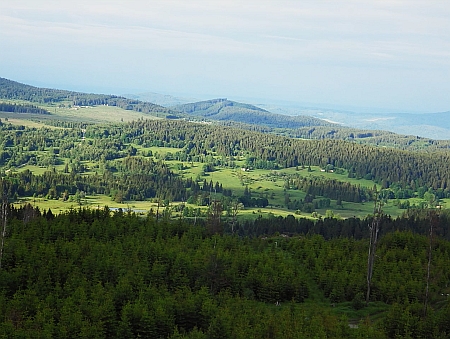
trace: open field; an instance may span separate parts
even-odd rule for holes
[[[68,107],[69,103],[67,103],[66,107],[61,107],[54,105],[49,105],[34,103],[32,103],[39,107],[48,110],[51,114],[8,113],[0,112],[0,119],[8,118],[10,123],[32,127],[41,127],[45,125],[45,121],[51,120],[70,121],[88,123],[99,123],[126,122],[141,119],[159,119],[156,117],[151,115],[138,112],[131,110],[126,110],[118,107],[101,105],[97,106],[82,106]],[[22,104],[29,102],[17,100],[0,100],[3,102]]]
[[[81,205],[74,201],[66,201],[42,198],[34,198],[32,197],[22,198],[14,204],[19,205],[30,203],[35,206],[39,206],[40,210],[46,210],[51,209],[54,214],[57,214],[65,212],[71,209],[76,209],[81,207],[100,208],[107,206],[112,209],[122,208],[124,210],[131,209],[139,214],[145,214],[152,208],[156,210],[157,204],[147,201],[135,201],[121,204],[114,201],[109,197],[104,195],[97,195],[93,196],[86,196],[86,198],[82,200]]]
[[[185,178],[198,179],[200,184],[203,180],[221,183],[224,188],[232,190],[234,195],[241,196],[247,186],[254,198],[265,197],[269,200],[269,206],[265,208],[245,208],[239,212],[239,219],[266,217],[273,215],[293,215],[304,218],[311,218],[311,213],[301,212],[286,209],[284,205],[284,196],[287,191],[291,199],[304,200],[306,193],[298,190],[285,189],[285,179],[284,174],[291,175],[296,174],[304,176],[318,176],[346,181],[366,187],[373,187],[374,183],[370,180],[349,178],[344,174],[328,173],[320,171],[319,167],[311,166],[311,173],[304,169],[289,168],[277,170],[256,169],[247,171],[243,171],[240,166],[244,164],[242,159],[237,159],[236,168],[216,167],[215,171],[207,173],[203,171],[203,163],[197,162],[183,162],[176,160],[165,161],[174,172]],[[113,201],[110,197],[102,195],[86,196],[81,206],[93,208],[106,206],[113,208],[131,209],[139,213],[146,213],[152,208],[156,210],[157,204],[150,201],[127,201],[121,204]],[[326,208],[316,209],[317,216],[325,216],[331,210],[335,216],[344,218],[355,217],[364,217],[373,212],[373,203],[369,202],[363,203],[342,202],[341,206],[337,205],[335,200],[331,200],[330,206]],[[23,198],[19,203],[29,202],[38,206],[42,209],[50,209],[55,213],[60,213],[72,208],[78,208],[80,205],[73,201],[52,200],[41,197],[33,198]],[[13,170],[18,171],[29,170],[38,175],[54,167],[56,171],[63,171],[64,165],[69,159],[60,158],[62,164],[48,168],[36,166],[26,165]],[[139,154],[145,154],[150,151],[162,158],[169,152],[175,154],[179,149],[164,147],[151,147],[147,148],[139,148]],[[394,217],[401,215],[405,211],[394,205],[394,200],[390,200],[383,208],[384,212]],[[90,170],[84,174],[102,173],[95,162],[83,162]],[[409,199],[411,205],[418,205],[424,200],[417,198]],[[442,199],[443,208],[450,206],[450,199]],[[178,166],[183,164],[183,170]],[[178,203],[171,203],[172,207]],[[207,209],[203,205],[200,209]],[[199,208],[193,205],[189,207]]]
[[[81,106],[83,107],[67,108],[54,108],[54,111],[50,111],[56,116],[61,117],[67,120],[72,121],[95,122],[93,123],[102,122],[126,122],[141,119],[139,118],[152,119],[158,119],[153,116],[130,110],[125,110],[121,108],[112,106]]]
[[[44,127],[49,128],[60,128],[58,127],[51,126],[44,124],[46,123],[36,121],[34,120],[23,119],[17,118],[18,114],[12,113],[10,113],[0,112],[0,119],[5,122],[6,121],[14,125],[20,125],[31,128],[40,128]],[[23,115],[31,119],[37,119],[43,115],[21,113],[21,115]]]
[[[293,214],[299,217],[311,217],[311,213],[301,212],[286,209],[285,197],[287,193],[292,201],[305,199],[306,193],[302,191],[286,187],[286,178],[290,176],[319,177],[326,179],[333,179],[366,188],[373,188],[375,184],[372,180],[349,178],[346,170],[331,172],[325,172],[316,166],[311,166],[309,170],[305,168],[288,168],[276,170],[260,169],[243,170],[245,166],[245,156],[236,156],[234,168],[216,166],[214,171],[204,173],[204,163],[175,160],[164,160],[173,171],[182,177],[197,180],[200,184],[204,181],[223,184],[223,188],[232,190],[234,196],[242,196],[247,187],[253,198],[267,198],[269,202],[268,208],[247,208],[239,213],[242,218],[252,218],[260,216]],[[88,123],[100,123],[128,121],[144,118],[149,119],[158,119],[153,116],[112,106],[101,106],[69,107],[69,103],[65,103],[65,107],[53,105],[37,105],[50,111],[51,115],[0,113],[0,119],[16,124],[39,128],[44,126],[55,128],[44,124],[46,120],[74,121]],[[341,217],[346,218],[355,216],[364,217],[373,212],[373,204],[369,202],[365,203],[354,203],[343,201],[342,205],[338,206],[336,200],[331,200],[330,207],[315,210],[319,216],[325,216],[328,210]],[[117,204],[108,197],[99,195],[87,198],[83,205],[88,206],[103,206],[107,205],[114,208],[132,208],[138,210],[148,210],[156,205],[150,201],[145,202],[131,201],[124,204]],[[137,145],[130,145],[138,149],[137,156],[147,156],[151,153],[155,160],[166,158],[168,153],[174,155],[182,150],[177,148],[161,147],[144,147]],[[70,159],[58,157],[60,161],[58,165],[47,167],[28,165],[18,166],[7,171],[19,171],[29,170],[38,175],[42,174],[48,170],[55,170],[61,173]],[[63,211],[76,206],[73,202],[52,201],[40,198],[33,202],[46,209],[51,208],[54,212]],[[102,168],[98,163],[82,161],[87,170],[83,175],[102,174]],[[384,212],[393,216],[400,215],[405,211],[394,206],[394,200],[390,200],[383,208]],[[416,198],[409,199],[411,205],[419,205],[425,200]],[[450,199],[442,200],[444,208],[450,208]],[[46,150],[38,152],[38,157],[46,154]]]

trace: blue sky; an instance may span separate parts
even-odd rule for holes
[[[341,107],[346,106],[390,109],[405,112],[434,112],[450,110],[450,1],[423,0],[335,0],[329,1],[311,0],[243,1],[155,0],[149,1],[87,0],[0,0],[0,77],[41,86],[117,94],[150,91],[167,94],[183,94],[205,99],[216,97],[241,98],[260,98]]]

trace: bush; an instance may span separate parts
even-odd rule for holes
[[[359,310],[365,307],[366,305],[363,293],[362,292],[358,292],[360,293],[357,293],[352,301],[352,306],[355,310]]]

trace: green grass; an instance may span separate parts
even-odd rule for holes
[[[54,214],[58,214],[63,213],[71,209],[76,209],[80,207],[99,208],[106,206],[113,209],[117,208],[121,208],[125,210],[129,208],[141,214],[146,214],[153,207],[156,211],[157,204],[149,201],[137,201],[121,203],[114,202],[111,198],[105,195],[97,195],[93,196],[87,196],[82,201],[81,205],[74,201],[66,201],[51,199],[27,197],[19,199],[14,205],[21,205],[29,203],[40,208],[42,210],[46,210],[51,209]]]
[[[3,122],[7,122],[12,124],[15,125],[21,125],[30,128],[41,128],[43,127],[55,129],[59,128],[60,127],[49,126],[42,122],[38,122],[34,120],[38,118],[42,116],[43,115],[33,114],[26,114],[20,113],[22,114],[0,112],[0,118]],[[29,119],[33,119],[33,120],[29,120]],[[8,121],[5,120],[7,119]]]
[[[49,167],[45,167],[32,165],[26,165],[15,169],[12,171],[21,172],[22,172],[26,170],[32,171],[31,172],[36,175],[41,175],[45,172],[50,170]]]
[[[143,147],[139,145],[134,144],[130,144],[139,150],[143,152],[147,152],[150,151],[153,153],[158,153],[162,156],[164,156],[168,153],[170,152],[170,153],[174,154],[179,151],[181,151],[183,150],[179,148],[165,147],[154,146],[148,147]]]
[[[141,119],[139,118],[154,119],[158,119],[153,116],[130,110],[125,110],[121,108],[113,106],[87,106],[89,107],[69,108],[52,108],[54,109],[49,111],[55,116],[63,118],[65,120],[73,121],[92,122],[96,123],[103,122],[119,122],[121,121],[126,122]]]
[[[311,218],[311,214],[303,212],[299,214],[292,210],[286,210],[284,197],[287,192],[292,200],[305,199],[305,192],[291,189],[285,190],[285,181],[284,174],[290,175],[297,174],[303,176],[317,176],[358,184],[364,187],[372,188],[375,183],[369,180],[349,178],[345,174],[328,173],[320,171],[320,167],[312,166],[310,173],[305,169],[288,168],[279,170],[272,170],[256,169],[248,171],[240,170],[244,163],[242,159],[236,160],[237,168],[226,168],[216,167],[215,171],[207,173],[203,171],[204,164],[199,162],[184,162],[176,160],[165,161],[170,168],[184,178],[199,179],[200,185],[203,180],[221,183],[225,189],[231,189],[236,196],[243,195],[246,186],[250,189],[253,197],[267,197],[269,201],[269,208],[247,208],[239,212],[239,219],[254,219],[258,217],[268,217],[272,215],[279,215],[284,216],[291,215],[304,218]],[[332,199],[330,207],[316,210],[319,215],[325,216],[328,210],[332,210],[335,215],[343,218],[356,217],[363,217],[373,213],[373,202],[360,203],[342,202],[342,206],[338,206]],[[121,204],[113,202],[110,197],[98,195],[93,197],[89,197],[85,202],[85,206],[109,206],[115,208],[133,206],[139,210],[149,210],[157,205],[148,201],[144,202],[132,201]],[[35,202],[44,209],[50,208],[56,212],[65,210],[78,205],[74,202],[66,202],[40,199]],[[139,154],[147,155],[150,150],[154,156],[157,152],[162,159],[169,152],[174,154],[181,150],[176,148],[162,147],[152,147],[144,148],[136,145]],[[395,200],[390,200],[383,208],[384,212],[394,217],[401,215],[405,210],[397,208],[394,204]],[[38,175],[54,168],[27,165],[11,170],[16,171],[29,170]],[[89,175],[95,172],[102,174],[96,162],[83,162],[89,169],[84,175]],[[61,158],[61,164],[53,167],[61,173],[69,159]],[[411,205],[419,205],[424,199],[410,198]],[[450,199],[443,199],[444,208],[450,206]],[[179,169],[179,163],[183,163],[183,170]]]
[[[372,188],[375,184],[379,188],[381,187],[372,181],[366,179],[348,178],[348,171],[344,170],[343,174],[339,174],[334,172],[322,172],[320,167],[316,166],[310,166],[312,171],[308,173],[307,169],[301,169],[298,171],[293,167],[285,169],[280,170],[280,172],[289,174],[293,174],[297,173],[305,177],[309,176],[309,175],[317,177],[323,177],[327,179],[334,179],[340,181],[348,182],[353,185],[360,185],[361,187]]]
[[[334,307],[331,307],[331,311],[337,315],[344,315],[348,317],[350,323],[357,325],[360,321],[366,319],[368,316],[372,322],[375,321],[381,317],[389,310],[390,306],[382,302],[377,302],[370,302],[368,306],[357,310],[352,306],[352,302],[346,302],[338,303],[334,304]]]
[[[10,123],[32,127],[41,127],[45,125],[45,120],[51,120],[70,121],[90,123],[126,122],[141,119],[139,118],[150,119],[159,119],[152,115],[124,109],[113,106],[105,106],[101,105],[97,106],[79,107],[59,107],[52,105],[46,105],[35,103],[32,104],[49,111],[49,115],[40,114],[8,113],[0,113],[0,117],[3,121],[7,117]],[[18,103],[24,104],[29,102],[18,100],[0,100],[5,102]],[[67,101],[66,106],[70,105]]]

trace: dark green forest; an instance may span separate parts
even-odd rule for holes
[[[39,114],[51,114],[46,110],[38,107],[38,106],[27,104],[13,104],[4,102],[0,102],[0,112],[24,113]]]
[[[366,308],[364,301],[367,246],[367,239],[341,236],[327,239],[322,235],[301,231],[291,236],[254,237],[251,233],[258,225],[246,225],[251,232],[245,237],[229,234],[211,234],[208,220],[196,223],[183,219],[156,218],[151,212],[144,219],[129,211],[111,211],[107,208],[94,210],[78,209],[56,216],[50,211],[40,211],[28,205],[18,209],[7,207],[7,233],[0,270],[0,333],[6,337],[71,338],[75,337],[98,338],[331,338],[389,338],[398,337],[421,338],[446,338],[450,333],[449,277],[450,243],[437,236],[432,241],[431,284],[428,309],[424,309],[429,238],[410,231],[391,231],[384,234],[379,241],[370,304],[384,306],[383,315],[375,320],[362,316],[351,329],[348,315],[335,311],[331,305],[346,305],[355,312]],[[415,217],[416,224],[427,224],[427,218]],[[273,220],[272,227],[289,221]],[[338,221],[330,219],[329,227]]]

